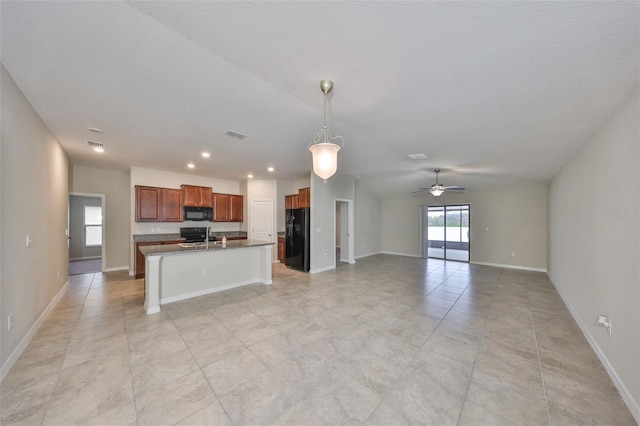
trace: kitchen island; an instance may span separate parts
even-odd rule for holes
[[[145,246],[138,248],[145,256],[146,269],[145,284],[145,311],[149,314],[160,312],[160,305],[254,283],[272,284],[272,242],[249,240],[239,240],[229,241],[224,246],[221,242],[154,245]]]

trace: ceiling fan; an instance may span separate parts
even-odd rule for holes
[[[446,191],[462,191],[466,189],[458,186],[445,186],[439,183],[438,176],[441,170],[436,168],[434,171],[436,174],[436,183],[427,188],[421,188],[417,191],[412,192],[415,193],[421,193],[427,191],[429,191],[433,196],[437,197],[441,195]]]

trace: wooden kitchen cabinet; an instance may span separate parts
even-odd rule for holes
[[[190,185],[181,185],[182,192],[183,204],[185,206],[208,207],[212,207],[212,187],[205,187]]]
[[[278,239],[278,260],[282,263],[284,264],[285,260],[285,244],[286,244],[284,236],[279,236]]]
[[[136,215],[135,219],[137,222],[152,221],[160,221],[162,216],[162,188],[142,186],[135,186],[136,210]]]
[[[141,186],[135,186],[135,199],[136,205],[135,218],[136,222],[178,222],[182,221],[182,191],[179,189],[175,189]]]
[[[310,188],[300,188],[298,194],[298,208],[306,208],[310,207],[311,200],[310,199]]]
[[[161,221],[166,222],[182,222],[182,191],[179,189],[174,189],[162,188],[161,209]]]
[[[173,244],[177,244],[183,242],[182,240],[177,240],[173,241],[165,241],[143,242],[139,242],[135,243],[135,273],[135,278],[137,279],[145,277],[145,257],[139,249],[139,247],[143,246],[158,245]]]
[[[243,222],[243,217],[244,199],[242,195],[238,195],[232,194],[230,197],[230,203],[229,222]]]
[[[213,207],[213,222],[229,222],[230,202],[230,195],[228,194],[212,193]]]
[[[288,209],[295,209],[299,207],[299,198],[298,194],[294,194],[292,195],[286,195],[285,198],[285,208]]]
[[[214,214],[214,222],[243,222],[243,195],[229,194],[213,193],[212,195]]]

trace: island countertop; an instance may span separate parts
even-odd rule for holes
[[[249,284],[259,283],[268,285],[272,283],[272,247],[274,243],[257,240],[228,240],[225,246],[220,242],[200,243],[186,243],[140,246],[140,250],[145,257],[145,309],[148,314],[160,312],[161,305]]]
[[[145,257],[150,256],[161,256],[187,254],[200,253],[208,251],[229,250],[242,248],[263,246],[270,245],[274,245],[274,243],[257,240],[231,240],[224,245],[219,241],[204,243],[191,243],[173,244],[155,245],[141,246],[139,249]]]

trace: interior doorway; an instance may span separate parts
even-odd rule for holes
[[[69,275],[103,272],[105,268],[104,243],[104,194],[93,194],[71,193],[69,197],[68,210],[68,243],[69,265]]]
[[[355,263],[355,248],[353,227],[354,223],[353,201],[346,199],[336,199],[335,204],[335,214],[334,225],[335,234],[334,239],[335,255],[335,265],[338,266],[341,264]]]
[[[462,205],[425,206],[422,217],[423,255],[425,257],[466,262],[470,261],[470,204]]]

